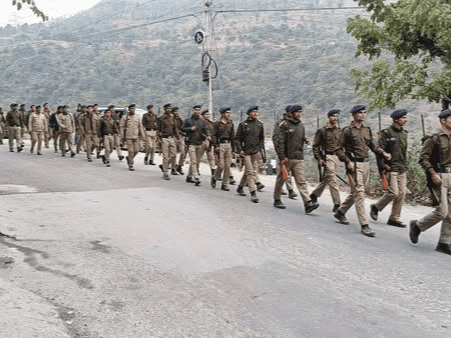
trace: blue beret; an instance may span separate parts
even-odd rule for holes
[[[291,107],[291,105],[287,105],[285,109],[286,112],[290,112],[291,110],[292,105]]]
[[[260,108],[258,106],[252,106],[247,110],[247,114],[250,114],[252,111],[257,110]]]
[[[133,107],[137,107],[136,106],[135,104],[130,104],[128,107],[129,109]]]
[[[340,114],[341,110],[337,109],[332,109],[334,110],[330,110],[327,114],[328,117],[338,114]]]
[[[293,113],[298,111],[302,111],[302,106],[296,105],[292,105],[294,106],[291,106],[290,112]]]
[[[195,105],[194,104],[193,109],[195,109],[199,108],[199,109],[203,106],[201,105]]]
[[[224,107],[226,108],[221,108],[220,110],[220,114],[224,114],[223,113],[231,111],[231,107]]]
[[[361,111],[366,109],[366,106],[364,105],[357,105],[353,107],[350,112],[352,113],[350,114],[353,114]]]
[[[395,120],[400,118],[406,115],[407,114],[407,110],[405,109],[401,109],[394,111],[390,116],[391,118]]]
[[[153,105],[151,104],[150,103],[147,107],[147,109],[153,108]]]
[[[167,104],[166,104],[162,107],[166,108],[170,108],[171,106],[171,104],[169,103]]]
[[[451,109],[446,109],[448,110],[443,110],[439,115],[438,117],[441,118],[446,118],[450,116],[451,116]]]
[[[172,112],[180,110],[179,109],[179,107],[175,107],[177,106],[171,108],[173,109],[171,110]]]

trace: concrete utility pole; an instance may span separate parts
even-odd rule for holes
[[[212,5],[212,1],[207,0],[205,3],[206,8],[205,12],[206,22],[206,41],[205,41],[207,53],[211,56],[212,47],[211,40],[212,29],[211,26],[213,23],[212,19],[212,15],[210,6]],[[214,119],[213,105],[212,86],[212,78],[210,69],[210,65],[208,68],[208,109],[211,115],[212,119],[213,121]]]

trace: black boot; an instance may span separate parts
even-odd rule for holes
[[[412,221],[410,221],[410,227],[409,236],[412,243],[414,244],[418,243],[419,237],[419,236],[421,233],[421,229],[418,227],[416,219]]]
[[[184,173],[181,166],[177,166],[176,169],[176,170],[180,175],[184,175]]]
[[[314,203],[311,199],[310,201],[306,202],[304,206],[305,210],[305,213],[308,214],[319,207],[319,205],[318,203]]]
[[[211,178],[211,186],[212,188],[216,188],[216,179],[213,175]]]
[[[346,218],[344,214],[339,210],[337,210],[337,211],[334,215],[334,216],[337,220],[339,223],[347,225],[348,223],[349,225],[349,223]]]
[[[290,189],[292,190],[289,190],[288,197],[291,199],[296,199],[297,195],[298,196],[294,191],[295,190]]]
[[[257,189],[259,192],[262,191],[265,186],[260,182],[256,182],[256,185]]]
[[[144,160],[144,164],[147,165],[149,164],[148,159],[148,157],[145,157]]]
[[[314,194],[313,193],[308,197],[310,197],[312,202],[314,203],[318,203],[317,202],[318,197]]]
[[[365,224],[361,226],[361,233],[366,236],[369,237],[375,237],[375,232],[368,226],[370,225]]]
[[[258,197],[257,196],[255,191],[254,191],[252,192],[251,193],[251,202],[256,203],[260,202],[259,201]]]
[[[435,250],[438,252],[445,253],[451,255],[451,248],[450,244],[440,243],[439,242]]]
[[[171,175],[178,175],[178,174],[175,169],[171,169]]]
[[[216,171],[216,169],[211,169],[211,176],[214,176]]]
[[[377,221],[378,217],[378,211],[379,211],[375,205],[376,204],[371,204],[370,207],[370,216],[373,220]]]
[[[229,184],[231,185],[235,185],[236,183],[236,181],[235,181],[233,176],[230,176],[229,179]]]
[[[221,186],[221,190],[226,191],[230,191],[230,190],[227,185],[223,184]]]
[[[334,213],[339,209],[340,205],[341,204],[334,204],[334,206],[332,210],[333,213],[334,211]]]
[[[286,207],[281,200],[274,200],[273,204],[274,206],[275,207],[281,209],[285,209]]]
[[[243,189],[243,187],[239,186],[238,187],[236,191],[240,196],[246,196],[246,194]]]

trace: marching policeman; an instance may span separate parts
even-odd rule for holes
[[[178,175],[176,174],[184,175],[183,168],[182,170],[184,164],[187,153],[186,149],[185,144],[184,136],[182,130],[182,126],[184,122],[182,118],[180,117],[179,112],[179,107],[173,107],[172,112],[174,119],[174,121],[177,127],[177,135],[175,139],[176,147],[176,154],[180,153],[178,164],[177,165],[176,155],[174,158],[171,167],[171,175]]]
[[[134,171],[134,159],[139,152],[140,145],[139,142],[140,139],[144,139],[144,133],[141,120],[139,116],[135,114],[135,103],[128,106],[129,113],[123,116],[120,122],[120,134],[124,144],[127,146],[128,155],[126,158],[128,165],[130,171]]]
[[[305,129],[304,125],[300,119],[302,115],[302,106],[295,105],[290,108],[291,117],[281,123],[277,129],[277,134],[273,142],[278,158],[281,163],[281,167],[285,166],[287,170],[294,178],[299,191],[304,203],[304,208],[306,215],[319,207],[318,203],[311,200],[308,191],[304,167],[304,143],[310,143],[305,134]],[[285,208],[281,200],[281,191],[285,180],[281,174],[276,180],[276,184],[274,194],[274,206],[281,209]]]
[[[246,177],[243,183],[243,178],[236,192],[242,196],[245,195],[243,189],[245,184],[247,183],[251,196],[251,201],[255,203],[259,202],[256,192],[257,188],[256,183],[258,179],[257,173],[259,165],[259,161],[262,151],[264,151],[264,127],[262,122],[257,119],[259,112],[258,106],[252,106],[247,111],[248,118],[239,124],[235,138],[237,149],[241,157],[244,158],[245,173],[242,175]]]
[[[41,151],[42,143],[46,133],[48,133],[48,120],[45,116],[41,111],[41,106],[37,106],[35,111],[33,111],[30,115],[28,127],[29,132],[31,136],[31,144],[30,153],[34,153],[34,148],[37,142],[37,155],[42,155]]]
[[[114,110],[107,110],[104,117],[100,120],[100,137],[102,138],[105,149],[104,155],[101,156],[102,159],[106,167],[110,167],[110,154],[112,153],[115,143],[115,135],[119,134],[118,126],[112,115],[113,115]]]
[[[365,187],[368,183],[370,170],[368,164],[369,160],[368,147],[378,156],[384,156],[387,160],[391,160],[391,155],[385,152],[374,139],[370,128],[365,126],[364,122],[366,118],[366,106],[362,105],[356,105],[351,110],[353,118],[349,126],[343,128],[335,151],[340,160],[346,164],[349,181],[351,187],[351,191],[334,216],[341,224],[349,224],[345,216],[346,212],[355,204],[356,211],[361,227],[361,233],[366,236],[370,237],[374,237],[375,233],[369,226],[364,206],[365,194]]]
[[[71,153],[71,157],[75,156],[74,138],[75,128],[76,130],[75,120],[74,116],[70,113],[67,105],[60,107],[62,112],[57,114],[57,118],[58,132],[60,144],[60,148],[63,158],[68,148]]]
[[[144,159],[144,164],[146,165],[150,164],[151,165],[155,165],[154,160],[155,149],[156,147],[158,135],[157,135],[159,127],[158,124],[158,119],[154,112],[153,105],[148,105],[147,108],[148,112],[142,116],[142,122],[145,134],[145,145],[146,151]],[[148,159],[150,154],[150,160]]]
[[[220,190],[229,191],[228,184],[230,176],[230,170],[232,159],[234,136],[234,125],[231,119],[231,107],[220,108],[221,118],[213,124],[213,131],[212,140],[215,150],[214,150],[218,155],[218,166],[214,174],[211,179],[211,184],[212,188],[216,188],[216,181],[223,177],[221,188]]]
[[[168,169],[175,159],[177,152],[176,144],[175,139],[178,135],[178,129],[173,116],[172,111],[171,104],[165,104],[164,107],[164,113],[159,119],[159,138],[161,141],[161,149],[163,156],[163,160],[159,167],[163,173],[163,178],[166,180],[170,180],[168,173]]]
[[[211,138],[209,134],[207,122],[201,116],[201,106],[196,104],[193,108],[193,112],[191,116],[185,120],[181,129],[186,135],[186,142],[188,145],[188,152],[190,160],[190,166],[186,181],[189,183],[195,183],[195,187],[200,185],[198,168],[198,164],[201,159],[201,157],[203,150],[203,141]]]
[[[340,110],[334,109],[329,111],[327,115],[328,120],[325,126],[317,130],[313,145],[313,154],[319,165],[320,166],[325,168],[323,180],[310,195],[310,197],[315,203],[328,185],[334,205],[332,212],[336,212],[341,205],[340,194],[336,174],[339,168],[340,162],[335,152],[335,150],[340,134],[340,129],[338,125]]]
[[[387,224],[390,225],[403,228],[407,226],[400,221],[401,212],[405,199],[406,191],[407,169],[407,132],[404,128],[408,121],[407,114],[407,110],[401,109],[393,112],[390,116],[394,121],[391,127],[383,130],[379,138],[379,145],[385,152],[390,153],[392,157],[389,162],[382,157],[377,157],[379,170],[382,180],[386,179],[389,183],[388,189],[378,201],[370,206],[370,215],[373,220],[377,220],[378,216],[378,212],[383,210],[389,203],[393,201],[391,212]]]
[[[431,179],[433,184],[432,191],[438,198],[438,206],[430,213],[419,220],[414,220],[410,222],[410,230],[409,234],[411,242],[415,244],[418,243],[420,234],[438,223],[442,221],[441,231],[438,243],[435,250],[442,253],[451,254],[451,204],[449,198],[451,191],[451,109],[446,109],[439,116],[441,126],[436,133],[426,140],[420,156],[419,162],[427,174]]]
[[[24,128],[24,122],[20,113],[17,108],[17,104],[11,104],[11,110],[7,113],[6,118],[6,123],[9,129],[9,144],[10,152],[14,152],[14,139],[16,142],[17,152],[22,152],[23,148],[21,133],[22,128]]]

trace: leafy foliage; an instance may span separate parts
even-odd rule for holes
[[[32,0],[13,0],[11,5],[16,6],[17,10],[21,10],[24,6],[30,10],[38,17],[42,19],[42,21],[48,21],[48,16],[47,16],[38,8],[36,3]]]
[[[356,49],[355,56],[366,55],[369,59],[387,57],[384,59],[375,61],[370,71],[354,69],[351,74],[356,78],[356,88],[358,92],[371,98],[370,108],[395,107],[398,102],[406,98],[424,99],[430,102],[439,102],[440,98],[451,101],[451,6],[448,0],[400,0],[396,3],[386,4],[381,0],[356,0],[362,6],[366,6],[371,15],[370,20],[358,16],[348,20],[347,32],[359,41]],[[388,60],[388,55],[392,56],[395,60]]]

